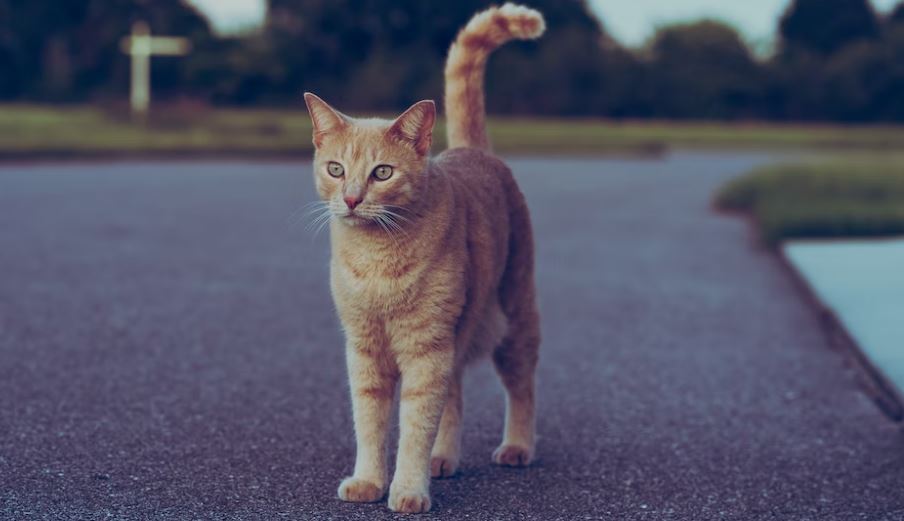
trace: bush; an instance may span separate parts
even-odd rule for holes
[[[791,238],[882,236],[904,234],[904,161],[859,161],[848,160],[831,163],[805,164],[777,166],[757,170],[726,185],[717,196],[716,206],[723,210],[743,212],[753,217],[761,227],[764,239],[771,244]]]

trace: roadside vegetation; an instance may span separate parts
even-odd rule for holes
[[[451,3],[415,0],[267,0],[267,19],[256,29],[229,35],[218,34],[201,12],[184,0],[113,0],[49,1],[0,0],[0,102],[87,103],[125,101],[129,89],[130,61],[120,50],[120,41],[135,20],[147,21],[153,34],[188,37],[194,50],[184,57],[154,57],[152,72],[154,100],[189,100],[204,105],[295,107],[306,89],[345,109],[400,111],[415,101],[440,96],[444,62],[451,40],[472,15],[500,0],[459,0]],[[623,44],[607,30],[608,21],[586,0],[525,0],[545,14],[548,30],[541,40],[509,45],[491,58],[487,75],[487,104],[495,113],[518,116],[737,121],[756,120],[855,123],[904,123],[901,86],[904,81],[904,0],[896,0],[894,9],[877,11],[870,0],[789,0],[775,27],[775,45],[751,47],[734,27],[716,20],[695,20],[659,26],[649,40],[636,47]]]
[[[305,110],[271,110],[213,109],[191,105],[159,107],[144,124],[133,122],[124,110],[79,106],[0,105],[0,159],[161,156],[166,157],[223,155],[233,157],[253,156],[262,157],[306,156],[311,154],[310,121]],[[560,119],[492,118],[489,124],[495,149],[502,154],[658,154],[670,147],[728,149],[748,148],[836,150],[840,148],[877,151],[904,149],[904,132],[896,126],[862,126],[692,123],[684,122],[620,122],[586,119],[572,120]],[[444,147],[444,123],[437,123],[436,149]]]
[[[764,241],[774,246],[787,239],[810,238],[848,238],[904,235],[904,157],[899,155],[886,157],[849,156],[827,162],[809,162],[761,168],[730,183],[718,194],[715,205],[722,210],[742,212],[752,217],[760,227]]]

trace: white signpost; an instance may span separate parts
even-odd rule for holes
[[[131,56],[131,82],[130,101],[133,114],[143,118],[147,114],[150,102],[150,57],[155,55],[166,56],[178,56],[187,54],[190,50],[190,43],[187,39],[178,37],[155,37],[151,35],[149,26],[144,22],[133,23],[131,35],[122,39],[121,44],[122,51]]]

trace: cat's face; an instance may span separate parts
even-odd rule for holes
[[[435,121],[435,104],[431,101],[423,101],[415,104],[394,121],[375,119],[355,119],[340,113],[313,94],[305,93],[305,100],[313,122],[315,152],[314,161],[314,177],[318,193],[333,215],[346,225],[389,225],[408,219],[411,209],[427,189],[425,171],[432,139],[432,132]]]

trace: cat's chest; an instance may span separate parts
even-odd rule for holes
[[[334,296],[342,307],[361,308],[390,311],[402,307],[408,307],[415,297],[422,282],[424,270],[420,266],[412,265],[381,263],[368,260],[339,258],[331,263],[331,280]]]

